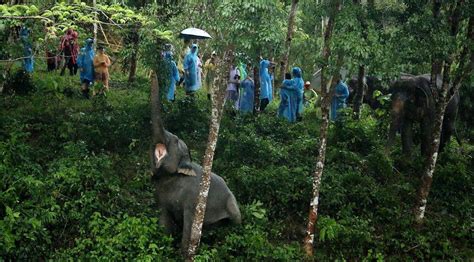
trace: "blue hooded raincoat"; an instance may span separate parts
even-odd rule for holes
[[[93,39],[88,38],[85,42],[85,47],[81,48],[79,58],[78,56],[77,63],[79,68],[81,68],[80,75],[81,83],[86,82],[93,83],[94,79],[94,67],[93,62],[95,54],[93,48]]]
[[[263,58],[260,63],[260,72],[259,70],[260,76],[260,94],[259,98],[262,99],[267,99],[272,102],[273,94],[271,76],[270,77],[268,66],[269,68],[270,63],[271,62]]]
[[[282,87],[280,91],[280,104],[278,110],[278,116],[286,118],[290,122],[295,122],[296,120],[297,101],[298,91],[295,85],[295,81],[291,79],[285,79],[282,83]]]
[[[26,27],[22,27],[20,31],[20,38],[22,42],[24,50],[24,56],[23,63],[24,70],[29,73],[32,73],[34,68],[34,61],[33,56],[32,45],[30,41],[29,40],[30,30]]]
[[[178,70],[175,62],[172,58],[172,54],[171,52],[167,52],[166,54],[165,52],[165,59],[168,64],[169,68],[169,80],[170,82],[168,87],[167,98],[168,101],[172,101],[175,99],[175,95],[176,83],[180,78]]]
[[[249,77],[245,78],[240,84],[240,94],[239,105],[239,109],[241,113],[252,113],[254,108],[254,81]]]
[[[185,88],[187,93],[192,93],[196,91],[200,88],[200,84],[198,76],[198,56],[197,58],[198,50],[198,46],[195,44],[193,44],[190,51],[187,53],[184,59],[183,64],[183,68],[185,72],[188,72],[188,74],[185,73]]]
[[[346,99],[348,98],[349,94],[349,90],[347,86],[344,82],[340,81],[339,82],[335,88],[335,94],[333,97],[331,105],[330,118],[334,122],[337,118],[337,111],[342,108],[346,108]]]
[[[300,115],[303,113],[304,106],[303,102],[304,86],[304,81],[302,78],[302,72],[300,68],[295,66],[292,70],[293,79],[295,87],[297,91],[297,97],[296,106],[297,114]]]

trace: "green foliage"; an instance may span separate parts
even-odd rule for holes
[[[55,255],[55,259],[63,260],[73,258],[81,260],[133,260],[148,261],[165,260],[169,261],[176,254],[172,246],[172,238],[165,237],[158,226],[156,218],[140,217],[130,217],[127,215],[106,218],[96,211],[92,216],[86,228],[81,230],[81,236],[75,240],[75,245],[73,248],[61,251]]]
[[[30,92],[35,90],[35,85],[33,84],[31,75],[26,72],[22,69],[18,69],[13,75],[7,76],[8,77],[5,82],[3,88],[3,92],[9,94],[27,95]]]

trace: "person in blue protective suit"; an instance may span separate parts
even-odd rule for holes
[[[195,44],[193,44],[190,50],[186,55],[183,62],[184,76],[186,94],[191,95],[195,93],[200,87],[200,84],[198,76],[198,56],[197,58],[198,50],[198,46]]]
[[[346,101],[349,95],[349,90],[346,84],[342,81],[342,77],[339,75],[337,80],[337,84],[335,88],[334,94],[332,99],[331,106],[330,119],[333,121],[337,120],[337,111],[342,108],[346,108]]]
[[[272,78],[269,72],[270,61],[263,58],[260,62],[260,69],[259,73],[260,79],[260,111],[264,111],[267,105],[271,102],[273,97]]]
[[[165,61],[167,62],[169,69],[169,80],[170,82],[168,86],[167,96],[167,100],[171,102],[175,100],[175,94],[176,84],[180,79],[179,73],[175,62],[172,57],[172,53],[171,51],[165,53]]]
[[[301,120],[302,118],[303,111],[304,107],[304,98],[303,100],[304,92],[304,82],[302,78],[302,72],[300,68],[295,66],[292,70],[293,79],[296,90],[297,90],[296,113],[297,120]]]
[[[85,98],[89,98],[89,89],[90,85],[94,82],[94,76],[95,72],[93,63],[95,54],[93,48],[93,44],[94,40],[92,38],[88,38],[85,42],[85,47],[81,48],[79,56],[77,60],[78,67],[80,68],[80,76],[82,93]]]
[[[34,68],[34,63],[32,45],[29,38],[30,34],[30,30],[26,27],[22,27],[20,31],[20,38],[22,42],[24,50],[23,55],[24,53],[23,66],[24,70],[28,73],[32,73]]]
[[[249,76],[251,75],[246,75],[246,77],[240,84],[240,90],[239,109],[241,114],[253,113],[254,107],[254,93],[255,85],[253,79]]]
[[[280,92],[280,104],[278,110],[278,116],[286,118],[290,122],[296,122],[297,104],[298,90],[296,89],[295,82],[291,77],[291,73],[285,73],[285,80],[283,80]]]

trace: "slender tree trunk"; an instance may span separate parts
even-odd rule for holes
[[[441,61],[437,58],[435,53],[435,55],[432,59],[431,63],[432,62],[430,78],[430,84],[432,88],[438,88],[436,84],[438,75],[441,74],[442,65],[442,61]],[[433,22],[432,27],[435,29],[432,31],[436,32],[437,31],[439,27],[439,23],[438,18],[440,13],[441,7],[441,0],[433,0]]]
[[[286,72],[287,72],[288,68],[288,63],[291,46],[292,36],[293,38],[293,33],[295,29],[295,18],[299,0],[292,0],[291,11],[290,9],[288,24],[287,38],[286,39],[284,52],[280,66],[280,74],[279,79],[283,80]]]
[[[361,112],[361,108],[365,94],[365,85],[364,81],[366,68],[364,64],[360,63],[358,71],[358,76],[357,87],[355,91],[354,102],[354,118],[359,120]],[[362,37],[361,41],[367,42],[368,35],[367,34],[367,28],[366,15],[365,11],[361,5],[361,0],[353,0],[354,3],[359,5],[360,9],[358,20],[361,25],[362,29]]]
[[[258,67],[259,63],[258,58],[257,60],[256,65],[253,70],[254,76],[254,83],[255,87],[254,92],[255,90],[254,97],[254,112],[259,109],[260,103],[259,94],[260,96],[260,83],[259,66]]]
[[[324,62],[321,70],[321,84],[322,102],[321,107],[322,117],[322,121],[320,129],[320,143],[316,160],[316,165],[313,177],[313,182],[312,197],[310,203],[309,213],[306,234],[303,245],[306,255],[312,257],[314,253],[314,233],[318,215],[319,193],[324,166],[327,142],[327,137],[329,122],[329,110],[331,98],[330,93],[330,88],[332,83],[332,79],[327,79],[326,73],[327,67],[331,52],[330,51],[330,42],[335,22],[335,17],[341,6],[340,0],[337,0],[333,11],[330,15],[324,36],[324,40],[322,56]]]
[[[207,200],[211,181],[211,175],[214,153],[217,143],[221,117],[223,112],[225,84],[227,73],[225,69],[229,68],[230,64],[230,50],[224,54],[224,60],[217,63],[217,78],[215,81],[217,82],[216,89],[211,90],[212,100],[212,106],[210,127],[207,146],[203,159],[203,173],[193,221],[190,238],[189,246],[187,250],[187,261],[193,261],[198,247],[199,246],[206,209]]]
[[[472,15],[468,21],[467,40],[462,49],[458,67],[456,71],[454,80],[451,81],[450,76],[452,65],[456,55],[452,54],[444,64],[442,85],[436,108],[436,112],[433,127],[432,141],[429,149],[429,153],[425,160],[422,178],[422,182],[418,191],[417,203],[414,211],[416,224],[421,224],[424,220],[427,202],[430,191],[437,160],[445,109],[450,100],[459,89],[462,82],[472,70],[472,65],[465,66],[469,59],[469,53],[474,52],[470,49],[474,42],[474,21]],[[461,10],[461,5],[464,1],[460,1],[454,10],[450,20],[451,24],[451,36],[456,36],[459,30],[459,10]]]
[[[363,100],[365,93],[365,85],[364,81],[365,73],[365,66],[363,65],[359,65],[358,74],[357,89],[355,90],[354,103],[354,117],[355,119],[359,119],[360,117]]]
[[[97,12],[98,11],[93,11],[96,12],[94,18],[95,16],[95,22],[93,24],[93,29],[94,41],[94,45],[98,44],[97,43],[97,34],[98,28],[97,21],[98,19]],[[94,10],[96,10],[96,0],[93,0],[93,6]]]
[[[129,73],[128,82],[131,83],[135,81],[136,75],[137,63],[138,57],[139,39],[139,35],[137,31],[138,30],[137,28],[133,28],[131,34],[132,34],[131,38],[133,43],[132,52],[130,59],[130,69]]]

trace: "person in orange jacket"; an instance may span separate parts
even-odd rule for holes
[[[101,46],[97,49],[98,53],[94,58],[94,63],[93,61],[95,72],[95,81],[100,82],[102,83],[105,89],[105,91],[109,91],[109,76],[108,67],[110,67],[111,63],[110,59],[105,53],[105,48]],[[103,90],[99,91],[102,93]]]

